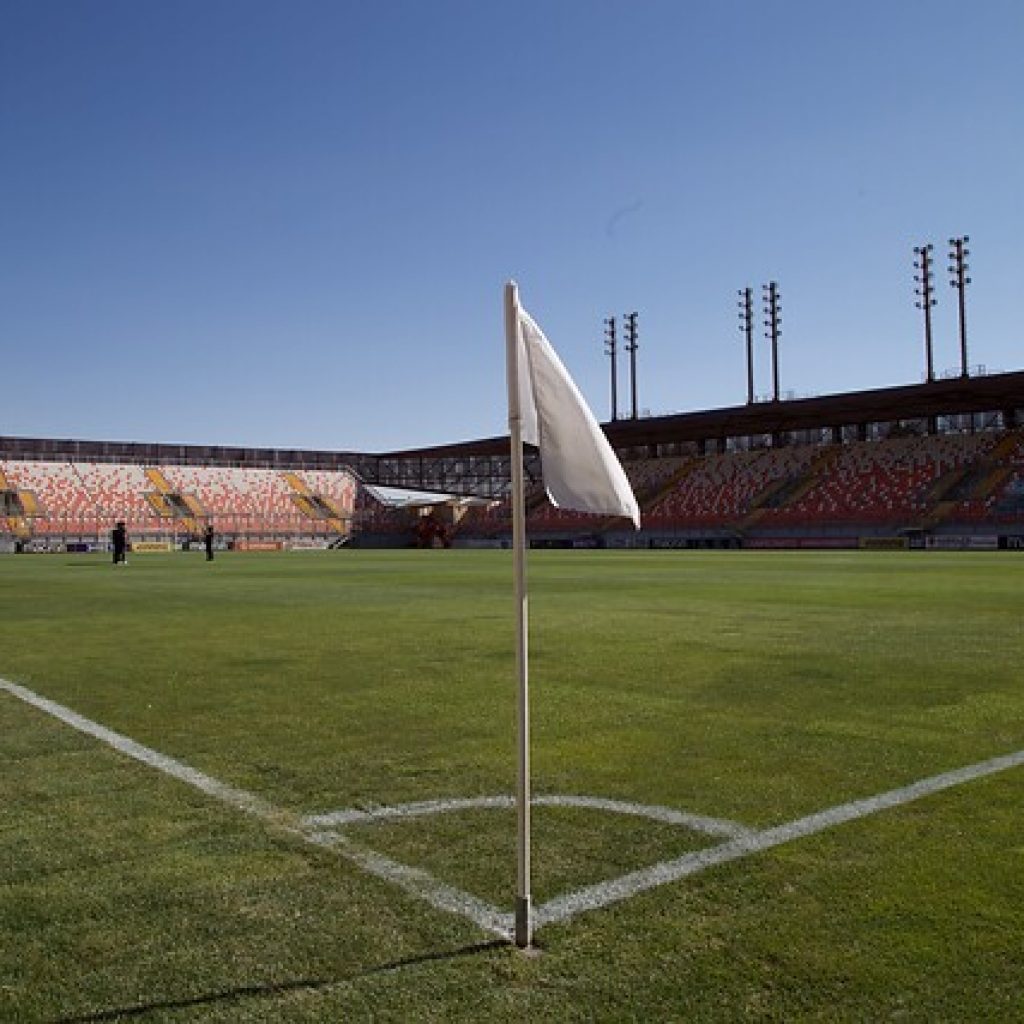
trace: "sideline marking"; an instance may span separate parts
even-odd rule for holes
[[[185,764],[86,718],[70,709],[35,693],[24,686],[0,678],[0,689],[43,711],[79,731],[98,739],[124,754],[180,780],[236,808],[263,818],[278,819],[282,814],[260,797],[221,782]]]
[[[333,850],[367,872],[444,911],[461,914],[486,931],[508,939],[514,916],[436,879],[424,870],[405,865],[362,847],[337,832],[320,830],[318,826],[364,823],[478,807],[512,807],[512,798],[504,796],[432,801],[366,810],[349,810],[302,818],[278,809],[256,795],[221,782],[173,758],[148,748],[20,685],[0,678],[0,688],[81,732],[98,739],[122,753],[194,787],[239,810],[273,822],[310,843]],[[866,798],[855,800],[758,832],[733,823],[672,810],[591,797],[551,796],[534,798],[535,805],[576,806],[644,816],[651,810],[661,820],[707,831],[717,827],[717,834],[731,837],[729,841],[557,897],[535,908],[535,927],[567,921],[581,913],[594,910],[722,864],[997,773],[1024,765],[1024,749],[943,773]]]
[[[442,882],[426,871],[391,859],[377,852],[354,843],[348,837],[332,832],[303,834],[307,841],[336,851],[370,874],[398,886],[411,895],[419,897],[438,909],[466,917],[483,929],[506,939],[511,939],[514,926],[514,915],[510,912],[506,913],[460,889]]]
[[[566,921],[580,913],[606,906],[711,867],[790,842],[856,819],[865,817],[986,776],[1024,765],[1024,749],[920,780],[906,786],[840,805],[703,850],[693,852],[620,877],[611,881],[594,885],[554,899],[535,909],[535,926]]]
[[[512,914],[504,915],[473,897],[435,879],[426,872],[391,861],[346,839],[339,843],[335,835],[327,842],[324,835],[310,834],[297,815],[278,809],[259,796],[226,784],[182,762],[132,740],[18,684],[0,678],[0,689],[35,707],[77,730],[98,739],[125,755],[190,785],[236,809],[273,823],[310,843],[333,850],[365,871],[382,879],[444,911],[460,914],[486,931],[506,939],[511,936]]]

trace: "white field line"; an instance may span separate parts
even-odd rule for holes
[[[426,901],[436,908],[466,917],[485,930],[507,939],[511,937],[514,924],[514,914],[503,913],[496,908],[459,889],[441,882],[424,870],[400,863],[354,843],[347,837],[332,831],[306,833],[305,838],[314,844],[334,849],[370,874],[400,887],[405,891]]]
[[[880,812],[986,776],[1024,765],[1024,750],[923,779],[903,787],[833,807],[799,819],[736,839],[718,846],[690,853],[626,875],[614,880],[594,885],[554,899],[535,909],[535,926],[567,921],[580,913],[600,908],[717,865],[724,863],[826,830],[840,824]]]
[[[121,753],[177,779],[239,810],[274,823],[316,845],[332,849],[362,869],[431,904],[437,909],[462,915],[486,931],[507,938],[511,935],[512,915],[506,915],[472,897],[434,879],[425,872],[396,863],[346,840],[314,834],[304,830],[297,816],[277,809],[258,796],[223,783],[177,760],[136,742],[22,686],[0,678],[0,690],[5,691],[79,731],[102,741]]]
[[[642,817],[669,824],[677,825],[708,834],[734,839],[753,834],[753,830],[734,821],[698,815],[656,805],[646,805],[598,797],[549,795],[532,798],[531,804],[539,806],[568,806]]]
[[[736,822],[682,812],[668,807],[577,795],[543,795],[531,799],[532,806],[574,807],[640,817],[688,828],[708,834],[734,839],[753,834],[752,830]],[[499,795],[470,798],[459,798],[424,801],[392,806],[386,805],[361,809],[346,809],[322,814],[306,816],[301,823],[310,828],[377,823],[389,820],[404,819],[436,814],[478,809],[512,809],[515,805],[512,796]]]
[[[392,806],[386,805],[341,810],[305,817],[302,822],[306,827],[315,828],[326,826],[379,823],[389,820],[402,819],[474,809],[499,809],[515,807],[512,796],[494,796],[490,797],[444,799],[425,801]]]
[[[125,755],[178,779],[235,808],[266,819],[279,819],[282,815],[258,796],[225,784],[183,763],[140,744],[22,686],[0,678],[0,689],[41,710],[79,731],[102,741]]]
[[[0,678],[0,688],[79,731],[95,737],[120,752],[184,782],[237,809],[272,822],[318,846],[332,849],[364,870],[443,910],[464,916],[487,932],[509,937],[512,917],[464,892],[440,882],[427,873],[365,849],[333,831],[308,831],[316,826],[352,824],[444,812],[471,807],[512,807],[511,797],[429,801],[392,808],[383,807],[368,811],[345,811],[303,818],[278,810],[258,796],[227,785],[187,765],[121,735],[19,685]],[[535,927],[567,921],[581,913],[597,909],[712,867],[798,839],[986,776],[1024,765],[1024,749],[927,778],[903,787],[840,805],[761,831],[747,830],[737,824],[660,808],[590,797],[554,796],[536,798],[539,805],[578,806],[644,816],[651,810],[654,818],[734,838],[715,847],[701,850],[554,899],[535,908]]]

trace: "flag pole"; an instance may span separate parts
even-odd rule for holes
[[[532,939],[530,865],[530,789],[528,667],[528,598],[526,584],[526,547],[524,477],[519,375],[519,306],[517,284],[511,280],[505,287],[505,317],[507,376],[511,464],[514,571],[517,634],[516,659],[518,682],[518,764],[516,802],[517,814],[517,884],[515,910],[515,944],[521,948],[529,947]]]

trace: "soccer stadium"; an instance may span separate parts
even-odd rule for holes
[[[524,456],[533,625],[534,935],[525,952],[512,945],[516,834],[508,437],[388,453],[269,450],[14,438],[0,439],[4,561],[4,842],[11,871],[4,914],[4,1019],[80,1021],[151,1020],[834,1019],[912,1018],[1016,1020],[1019,1011],[1021,694],[1019,554],[1024,545],[1024,373],[955,377],[899,388],[605,423],[641,507],[642,527],[551,506],[535,449]],[[127,526],[129,565],[110,566],[110,527]],[[197,555],[207,523],[217,532],[214,565]]]
[[[1024,1022],[1024,391],[1019,325],[1024,7],[1019,1],[888,3],[482,0],[6,1],[0,21],[0,903],[0,1024],[812,1024]]]
[[[1024,532],[1024,372],[971,376],[965,373],[917,385],[811,399],[761,402],[682,415],[617,420],[604,425],[643,509],[643,530],[552,507],[543,489],[538,459],[528,459],[527,520],[533,545],[549,547],[710,548],[929,548],[989,550],[1021,547]],[[0,437],[0,496],[3,502],[2,551],[107,551],[112,524],[124,520],[137,551],[167,551],[199,544],[204,527],[213,524],[222,547],[244,551],[323,547],[508,547],[511,529],[508,437],[391,453],[325,452],[176,446]]]

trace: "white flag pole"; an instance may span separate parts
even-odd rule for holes
[[[516,663],[518,678],[518,766],[516,804],[517,808],[517,885],[515,911],[515,944],[521,948],[529,947],[532,939],[530,865],[530,789],[528,667],[528,598],[526,584],[526,544],[524,478],[519,376],[519,342],[520,322],[517,284],[510,281],[505,285],[505,312],[507,375],[511,462],[514,572],[517,619]]]

